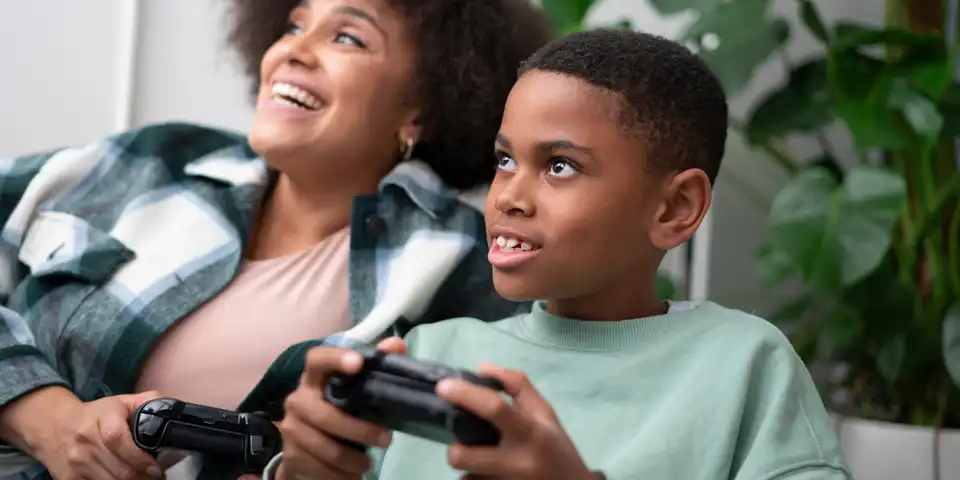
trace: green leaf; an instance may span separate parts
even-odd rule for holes
[[[729,96],[741,91],[752,78],[755,71],[789,39],[789,26],[785,20],[779,18],[769,22],[764,21],[753,27],[745,29],[740,25],[731,30],[708,32],[696,38],[695,42],[698,46],[698,53],[716,76]],[[718,47],[714,48],[706,40],[712,38],[709,34],[716,35]]]
[[[814,303],[815,297],[809,294],[801,294],[801,295],[779,305],[775,311],[766,317],[768,320],[781,327],[785,326],[802,319]]]
[[[769,244],[765,244],[759,249],[756,264],[756,268],[757,274],[762,285],[770,287],[780,283],[785,280],[794,276],[800,272],[800,268],[794,263],[792,258],[782,251]]]
[[[809,0],[799,0],[799,13],[803,22],[813,35],[825,44],[830,44],[830,35],[813,1]]]
[[[632,30],[634,28],[631,19],[624,18],[615,22],[604,24],[594,26],[593,28],[598,28],[621,29],[628,29]]]
[[[960,136],[960,83],[955,82],[951,82],[945,90],[940,100],[939,110],[944,120],[944,124],[942,132],[943,137],[951,137]]]
[[[920,52],[910,52],[890,67],[890,75],[896,78],[901,78],[905,80],[909,87],[935,101],[940,101],[952,84],[953,76],[951,63],[948,57],[944,55],[931,56]]]
[[[717,6],[721,0],[649,0],[650,5],[662,15],[670,15],[684,12],[688,10],[707,11]]]
[[[656,277],[656,288],[660,299],[675,299],[676,289],[674,282],[669,276],[659,273]]]
[[[829,171],[837,182],[842,182],[845,176],[845,173],[836,158],[829,154],[823,154],[808,160],[803,164],[812,167],[822,167]]]
[[[904,362],[905,344],[905,339],[903,335],[897,335],[883,346],[878,353],[877,360],[877,365],[882,376],[890,383],[895,383],[899,377]]]
[[[778,48],[783,45],[789,35],[789,25],[782,19],[769,20],[767,13],[769,0],[739,0],[735,1],[715,0],[653,0],[654,5],[662,12],[674,13],[692,8],[697,11],[696,20],[679,38],[680,42],[691,46],[705,61],[720,81],[728,95],[736,94],[751,78],[754,71]],[[749,18],[751,22],[750,28],[744,28],[744,20]]]
[[[960,136],[960,105],[945,105],[940,107],[940,113],[944,119],[944,123],[942,131],[942,137],[950,138]]]
[[[769,243],[799,267],[807,283],[814,288],[828,292],[855,284],[877,268],[891,246],[891,231],[906,196],[906,186],[903,178],[878,167],[860,166],[848,173],[842,185],[825,168],[812,168],[804,170],[788,182],[774,200],[769,217]]]
[[[847,305],[842,304],[837,308],[833,309],[824,316],[822,325],[823,331],[820,339],[823,347],[829,350],[835,350],[844,351],[860,343],[865,326],[860,311]]]
[[[914,145],[916,138],[912,130],[899,111],[891,109],[889,105],[890,90],[892,81],[884,62],[855,52],[845,52],[831,55],[828,59],[828,72],[832,91],[836,96],[835,112],[845,123],[853,136],[855,145],[860,151],[872,148],[901,149]]]
[[[585,18],[590,9],[596,2],[596,0],[541,0],[542,8],[546,11],[552,22],[557,32],[561,34],[566,34],[581,30]]]
[[[943,125],[943,119],[934,103],[929,99],[910,89],[905,79],[900,78],[893,81],[891,87],[888,99],[888,106],[900,111],[914,132],[923,139],[928,146],[936,143],[939,138]]]
[[[952,306],[946,315],[943,322],[943,335],[942,333],[944,363],[949,374],[957,386],[960,387],[960,301]]]
[[[777,137],[782,137],[795,132],[811,132],[816,131],[829,124],[833,119],[833,99],[829,88],[827,74],[827,62],[825,58],[818,58],[806,62],[791,70],[787,86],[772,92],[762,99],[750,116],[745,127],[746,138],[752,143],[762,143]]]
[[[891,46],[898,46],[933,50],[944,49],[943,41],[941,37],[937,35],[921,33],[893,28],[885,29],[850,23],[837,23],[835,30],[835,40],[832,47],[836,51],[854,49],[862,46],[879,44]]]

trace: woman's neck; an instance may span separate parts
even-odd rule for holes
[[[377,186],[362,188],[347,188],[329,185],[305,187],[296,183],[288,176],[281,173],[275,186],[264,203],[255,224],[245,257],[252,260],[260,260],[280,257],[302,251],[319,242],[348,225],[350,220],[353,196],[374,192]]]

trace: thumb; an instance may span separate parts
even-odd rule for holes
[[[377,350],[393,354],[405,355],[407,352],[407,346],[405,342],[402,338],[394,336],[385,339],[378,343]]]
[[[118,396],[123,403],[130,414],[137,410],[140,406],[147,402],[164,397],[159,392],[153,391],[149,391],[136,394]]]

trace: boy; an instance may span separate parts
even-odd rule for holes
[[[766,321],[710,303],[666,303],[655,294],[655,272],[665,252],[691,238],[710,206],[712,186],[723,155],[727,126],[727,106],[719,83],[697,57],[673,42],[637,32],[604,30],[574,34],[551,43],[529,59],[508,99],[496,148],[499,169],[487,199],[485,212],[495,286],[501,295],[512,300],[541,299],[531,313],[488,324],[468,318],[415,328],[405,340],[389,339],[380,348],[464,368],[502,379],[511,402],[491,391],[450,378],[437,385],[438,395],[493,422],[503,433],[498,447],[446,446],[399,434],[390,441],[389,432],[346,415],[322,400],[321,387],[330,371],[357,372],[362,361],[355,352],[323,346],[310,352],[300,389],[289,397],[282,427],[286,446],[278,471],[279,478],[359,479],[456,479],[462,471],[470,478],[567,480],[596,479],[662,479],[825,480],[849,478],[830,421],[805,367],[782,334]],[[375,451],[376,461],[333,440],[338,437],[388,449]]]

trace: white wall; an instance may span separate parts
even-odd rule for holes
[[[123,126],[119,93],[123,91],[123,51],[124,13],[134,0],[74,0],[10,1],[0,2],[0,96],[0,156],[30,152],[62,145],[82,143],[116,131]],[[181,119],[245,131],[252,115],[245,84],[223,47],[223,0],[140,0],[130,126]],[[739,184],[746,182],[764,198],[772,198],[785,176],[733,138],[718,182],[708,244],[710,255],[701,255],[700,271],[709,273],[705,280],[706,293],[714,299],[745,309],[765,311],[770,300],[761,298],[753,273],[753,254],[762,237],[765,205],[754,201]],[[643,0],[605,0],[594,10],[591,20],[598,23],[629,17],[641,29],[670,37],[677,35],[690,18],[662,19]],[[883,8],[880,0],[819,0],[818,4],[827,21],[843,18],[879,23]],[[758,94],[783,79],[782,67],[773,62],[762,69],[744,95],[732,101],[733,112],[741,115]],[[798,59],[816,49],[814,40],[796,24],[795,0],[773,0],[773,9],[786,15],[795,24],[788,53]],[[683,252],[677,252],[667,261],[670,268],[682,272]],[[813,152],[812,142],[800,141],[794,146],[797,153]],[[832,136],[843,140],[842,131]]]

